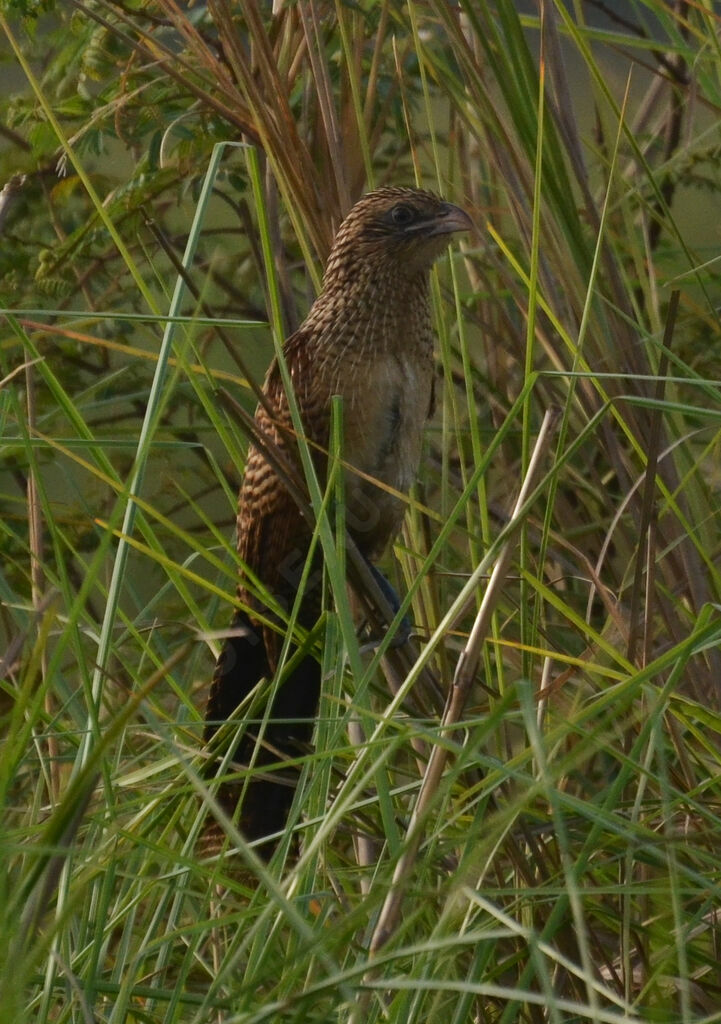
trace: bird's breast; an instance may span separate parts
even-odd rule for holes
[[[337,384],[343,400],[344,461],[359,472],[349,469],[345,476],[347,519],[348,527],[362,551],[370,557],[377,557],[399,528],[405,507],[403,502],[383,487],[406,493],[415,481],[421,455],[424,427],[430,410],[433,381],[432,349],[425,352],[412,351],[377,354]]]

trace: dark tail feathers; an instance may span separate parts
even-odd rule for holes
[[[276,695],[263,736],[263,743],[256,756],[251,781],[223,784],[218,791],[219,801],[229,815],[234,816],[238,801],[243,794],[238,826],[248,840],[253,841],[282,831],[285,827],[298,779],[297,768],[283,768],[264,773],[264,768],[278,763],[285,757],[296,757],[310,741],[319,697],[320,666],[314,658],[306,656],[284,681]],[[237,612],[215,669],[206,712],[205,740],[209,741],[261,679],[271,676],[261,627],[254,626],[246,612]],[[261,713],[252,721],[238,721],[237,727],[242,733],[233,757],[242,768],[250,764],[259,734]],[[265,858],[271,856],[275,844],[263,844],[260,851]]]

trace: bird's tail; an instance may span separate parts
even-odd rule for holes
[[[248,841],[262,840],[282,831],[285,827],[298,779],[298,768],[282,764],[284,759],[295,758],[310,741],[318,702],[320,685],[320,665],[309,655],[302,658],[280,683],[268,713],[264,716],[262,702],[260,712],[251,718],[241,717],[233,725],[234,763],[239,773],[238,781],[221,783],[217,799],[229,817],[234,818],[239,801],[238,827]],[[246,612],[237,611],[214,672],[206,713],[204,738],[208,743],[264,678],[271,682],[272,676],[262,627],[253,622]],[[276,842],[269,841],[261,844],[258,852],[267,859],[272,854]],[[213,823],[207,827],[222,840],[222,831]],[[250,767],[250,775],[242,772]]]

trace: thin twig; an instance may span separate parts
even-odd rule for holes
[[[630,603],[630,622],[627,655],[629,661],[634,662],[637,643],[641,630],[640,600],[644,561],[641,553],[647,546],[644,542],[650,540],[652,518],[654,511],[654,493],[657,483],[657,474],[661,441],[662,417],[661,403],[664,396],[668,363],[668,353],[671,346],[680,296],[680,292],[676,290],[672,292],[667,314],[654,398],[659,405],[650,411],[650,428],[646,447],[647,461],[641,505],[641,518],[638,531],[637,558]],[[652,552],[649,547],[647,565],[649,572],[646,588],[650,585]],[[649,622],[647,606],[647,613],[644,617],[645,624]],[[646,606],[649,601],[649,594],[647,589]]]
[[[25,174],[14,174],[6,183],[0,192],[0,230],[1,230],[15,198],[19,196],[26,178]]]
[[[368,869],[378,862],[379,851],[379,842],[371,836],[364,833],[362,829],[357,829],[353,835],[353,843],[358,866],[363,869]],[[366,737],[361,723],[356,719],[351,719],[348,724],[348,738],[353,747],[357,750],[363,749],[366,742]],[[360,888],[363,896],[368,896],[371,888],[371,880],[367,871],[363,871],[360,880]]]
[[[194,282],[191,274],[183,265],[176,252],[152,217],[146,216],[145,222],[148,229],[172,264],[176,273],[182,277],[188,290],[199,305],[204,315],[209,319],[216,319],[214,312],[210,306],[202,299],[201,294]],[[273,415],[272,411],[268,405],[266,397],[241,355],[237,347],[224,329],[216,322],[212,328],[222,342],[228,353],[235,362],[259,403],[263,405],[269,415]]]
[[[45,577],[43,563],[44,535],[42,513],[34,460],[30,466],[27,478],[27,499],[32,603],[40,621],[39,609],[44,605]],[[53,725],[57,709],[53,692],[47,680],[48,652],[47,645],[44,645],[40,658],[41,686],[45,687],[44,705],[49,722],[47,740],[49,802],[52,807],[59,798],[61,788],[60,755],[58,741]],[[36,409],[33,361],[26,363],[25,371],[28,433],[33,436],[36,430]]]

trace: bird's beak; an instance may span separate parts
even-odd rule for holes
[[[463,209],[451,203],[444,202],[428,227],[427,235],[431,237],[472,229],[473,223],[471,219]]]

